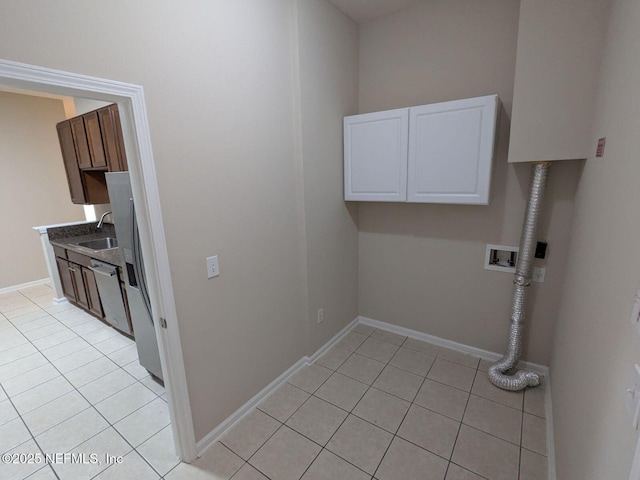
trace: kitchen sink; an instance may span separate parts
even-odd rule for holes
[[[105,238],[88,241],[78,243],[79,246],[91,249],[92,250],[103,250],[117,248],[118,244],[117,242],[117,238],[111,237],[107,237]]]

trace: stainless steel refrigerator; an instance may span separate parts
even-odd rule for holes
[[[108,188],[109,196],[118,245],[124,261],[123,268],[129,307],[140,364],[158,379],[163,380],[157,339],[154,327],[152,311],[148,293],[136,218],[130,179],[128,172],[105,173]]]

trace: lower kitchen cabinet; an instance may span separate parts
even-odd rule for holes
[[[83,266],[69,262],[69,266],[68,268],[71,274],[75,289],[76,304],[86,310],[89,310],[89,304],[88,297],[85,284],[84,283],[84,277],[82,272]]]
[[[104,321],[104,316],[94,272],[88,268],[91,260],[90,257],[71,252],[68,255],[67,250],[57,247],[54,250],[56,254],[56,261],[63,290],[64,295],[70,302]]]

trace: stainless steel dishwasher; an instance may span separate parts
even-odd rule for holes
[[[122,293],[118,276],[117,267],[107,263],[92,259],[90,268],[95,274],[96,281],[106,321],[119,330],[130,335],[133,333],[128,322]]]

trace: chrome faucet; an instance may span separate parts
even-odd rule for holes
[[[104,220],[106,216],[112,213],[113,212],[109,211],[104,213],[103,213],[97,225],[97,230],[100,230],[102,227],[104,223]]]

